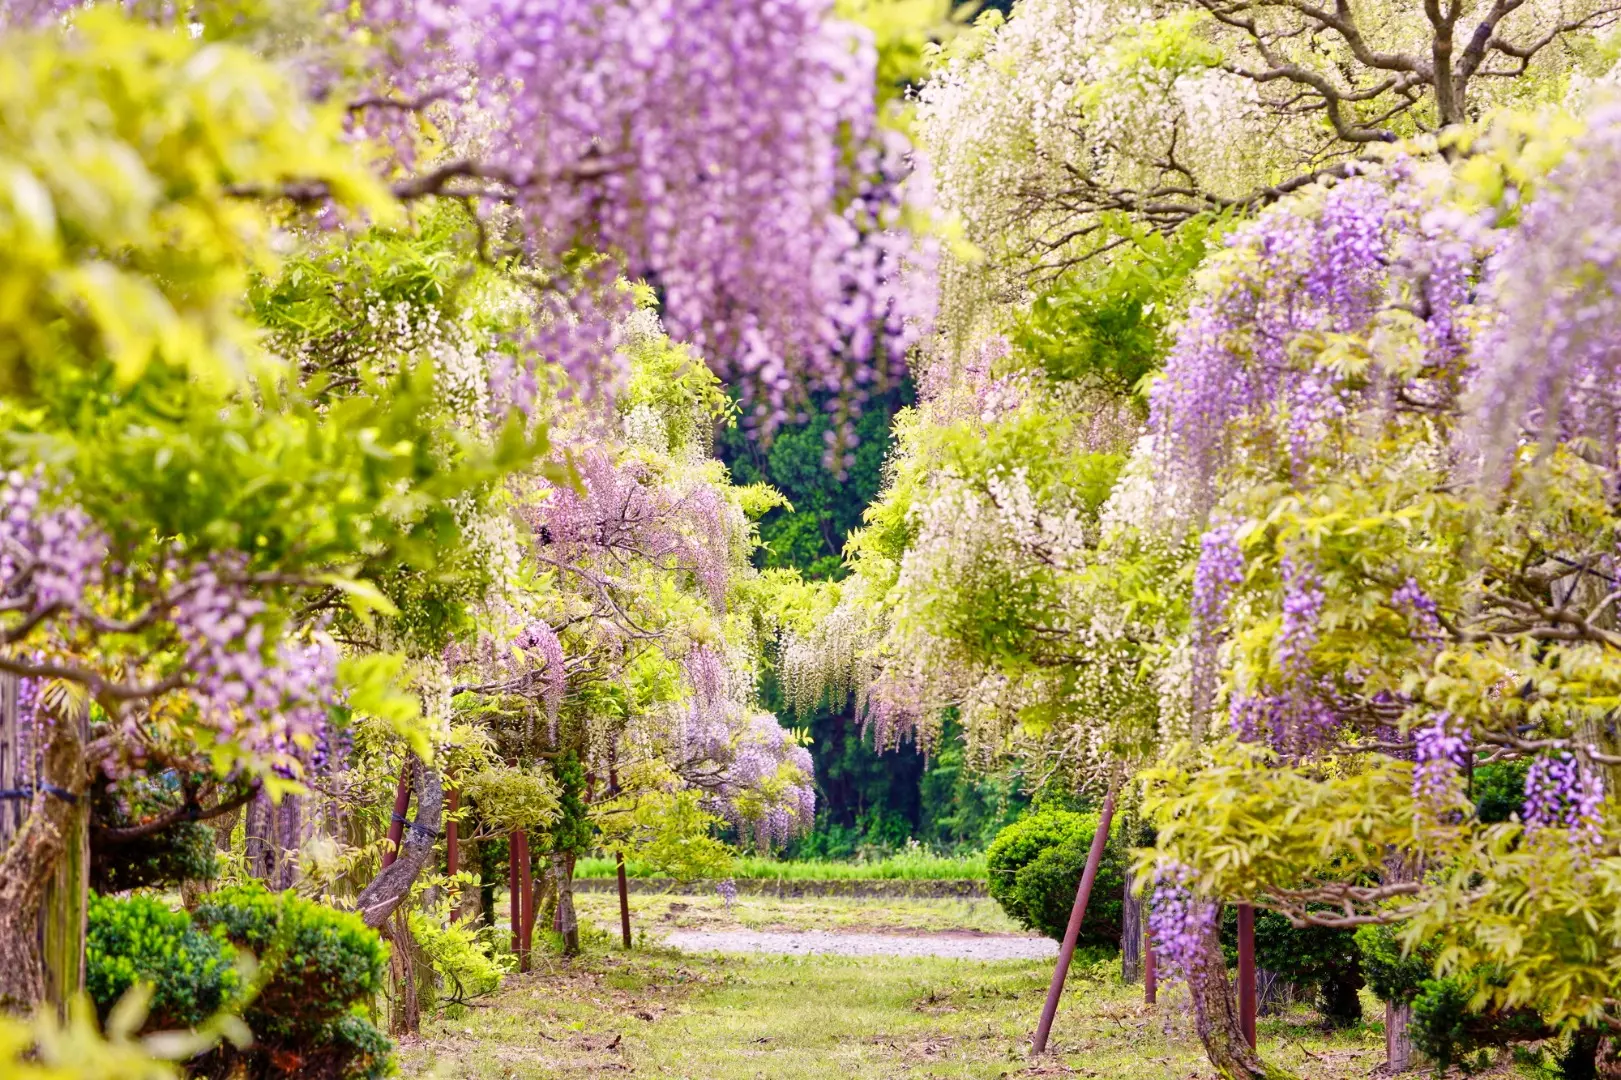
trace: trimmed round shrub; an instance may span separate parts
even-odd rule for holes
[[[340,1070],[336,1075],[342,1080],[380,1080],[393,1074],[392,1055],[393,1043],[360,1012],[350,1012],[328,1027],[321,1041],[333,1047],[341,1061]]]
[[[207,930],[194,925],[186,913],[175,911],[156,899],[138,896],[124,899],[92,895],[89,902],[86,953],[87,990],[103,1018],[137,980],[152,984],[154,991],[144,1029],[155,1030],[194,1027],[228,1004],[240,988],[235,949],[223,932]]]
[[[273,894],[256,883],[226,889],[204,896],[193,916],[199,924],[215,926],[233,942],[253,950],[260,960],[262,988],[244,1018],[257,1037],[311,1036],[345,1013],[357,1002],[368,1000],[382,990],[387,953],[379,935],[353,913],[343,912],[289,893]]]
[[[1098,815],[1064,810],[1038,810],[1003,829],[987,848],[988,890],[1010,917],[1025,927],[1062,940],[1098,822]],[[1105,849],[1081,928],[1079,943],[1082,947],[1118,948],[1122,925],[1126,868],[1115,837]]]
[[[1524,1008],[1500,1010],[1470,1011],[1469,1004],[1471,992],[1460,979],[1427,979],[1421,985],[1412,1003],[1411,1034],[1414,1048],[1435,1062],[1438,1074],[1455,1065],[1465,1073],[1490,1065],[1489,1057],[1480,1053],[1487,1048],[1543,1039],[1553,1034],[1534,1010]]]

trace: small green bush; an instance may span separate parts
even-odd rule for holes
[[[390,1039],[375,1027],[365,1015],[357,1011],[351,1011],[338,1019],[325,1030],[318,1042],[332,1047],[341,1061],[337,1075],[338,1080],[379,1080],[395,1073],[392,1056],[393,1045]]]
[[[1097,814],[1060,810],[1040,810],[1013,823],[999,833],[986,852],[988,890],[1010,917],[1022,925],[1058,940],[1063,938],[1098,820]],[[1126,868],[1117,842],[1111,842],[1105,849],[1081,928],[1079,944],[1086,947],[1118,948],[1122,922]]]
[[[1470,1011],[1470,989],[1459,979],[1428,979],[1422,983],[1413,1001],[1411,1031],[1414,1048],[1435,1062],[1437,1077],[1456,1064],[1465,1075],[1477,1068],[1484,1049],[1546,1038],[1553,1034],[1533,1009]]]
[[[152,835],[116,845],[93,846],[90,864],[90,885],[97,892],[122,892],[138,888],[171,886],[186,881],[208,881],[218,874],[214,832],[198,822],[181,822]]]
[[[235,951],[224,933],[196,928],[185,913],[174,911],[155,899],[139,896],[123,899],[92,895],[89,902],[86,953],[87,989],[103,1018],[137,980],[152,984],[154,991],[145,1028],[152,1030],[194,1027],[229,1003],[240,988]]]
[[[1423,946],[1406,955],[1394,928],[1387,926],[1364,926],[1355,931],[1355,941],[1361,955],[1361,966],[1369,988],[1380,1001],[1399,1004],[1410,1003],[1418,994],[1423,983],[1433,977],[1434,949]]]
[[[1361,953],[1353,930],[1309,926],[1296,929],[1283,914],[1258,909],[1255,924],[1256,963],[1259,969],[1274,972],[1290,982],[1317,990],[1319,1013],[1330,1026],[1348,1027],[1363,1018],[1359,991],[1366,983],[1361,963]],[[1224,908],[1221,932],[1229,962],[1236,962],[1236,907]]]
[[[358,917],[288,893],[272,894],[256,883],[222,890],[204,897],[193,915],[200,924],[218,926],[229,939],[258,953],[263,986],[244,1018],[258,1036],[290,1037],[311,1035],[347,1012],[354,1003],[367,1000],[382,990],[387,954],[379,935]]]
[[[91,785],[91,818],[90,887],[100,893],[120,892],[143,887],[163,887],[187,881],[212,879],[217,871],[214,831],[199,822],[182,820],[149,835],[121,841],[109,841],[107,830],[127,827],[164,816],[180,805],[180,779],[172,772],[152,776],[141,775],[113,782]]]
[[[1378,999],[1388,1002],[1412,1004],[1411,1036],[1415,1048],[1435,1062],[1438,1076],[1454,1065],[1467,1074],[1474,1069],[1480,1050],[1546,1038],[1553,1034],[1534,1010],[1522,1009],[1471,1011],[1468,1004],[1472,995],[1465,978],[1434,978],[1433,969],[1436,947],[1426,944],[1405,957],[1395,927],[1361,927],[1355,934],[1368,984]],[[1469,981],[1480,974],[1468,973]]]

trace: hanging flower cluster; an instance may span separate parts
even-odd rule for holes
[[[913,240],[907,226],[927,185],[907,186],[910,157],[904,138],[880,126],[874,106],[876,51],[868,34],[833,17],[830,0],[600,1],[448,0],[407,4],[389,0],[365,5],[364,21],[379,35],[381,60],[402,97],[449,96],[448,89],[467,85],[478,107],[477,161],[465,171],[514,191],[534,247],[558,265],[583,248],[610,256],[543,316],[537,349],[572,374],[588,374],[615,345],[626,302],[611,285],[617,275],[659,286],[670,332],[712,358],[755,398],[752,420],[770,426],[809,389],[858,396],[899,376],[906,351],[932,318],[931,246]]]
[[[1522,811],[1528,843],[1555,837],[1587,853],[1595,852],[1603,842],[1603,806],[1605,797],[1604,784],[1594,768],[1585,765],[1568,752],[1537,756],[1527,771],[1525,782],[1525,799]]]
[[[1146,903],[1148,935],[1157,960],[1169,979],[1187,979],[1202,949],[1204,938],[1213,930],[1216,920],[1216,905],[1196,895],[1191,886],[1195,875],[1191,868],[1180,864],[1169,863],[1155,868],[1152,888]]]
[[[1350,384],[1308,358],[1339,335],[1366,335],[1378,323],[1418,317],[1426,352],[1420,363],[1432,372],[1453,362],[1461,351],[1469,280],[1478,262],[1473,240],[1478,232],[1465,218],[1427,212],[1415,163],[1398,160],[1381,176],[1353,177],[1313,196],[1321,203],[1273,208],[1228,238],[1228,247],[1204,272],[1208,286],[1192,305],[1152,394],[1151,425],[1160,441],[1162,476],[1189,491],[1195,514],[1202,514],[1215,498],[1217,473],[1254,437],[1256,454],[1266,452],[1265,438],[1281,432],[1285,459],[1298,476],[1322,424],[1356,406],[1370,392],[1390,389]]]

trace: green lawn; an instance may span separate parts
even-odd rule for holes
[[[534,973],[510,977],[500,992],[426,1021],[422,1037],[401,1045],[404,1076],[481,1080],[543,1078],[574,1080],[612,1076],[689,1078],[695,1080],[876,1080],[1064,1076],[1135,1080],[1213,1080],[1192,1030],[1185,996],[1172,988],[1156,1009],[1143,1005],[1140,987],[1120,984],[1116,961],[1076,965],[1053,1036],[1054,1055],[1033,1068],[1024,1056],[1051,970],[1046,961],[978,962],[932,959],[683,955],[646,944],[628,953],[609,946],[606,928],[617,930],[616,900],[601,894],[581,897],[591,949],[575,963],[542,956]],[[848,928],[855,919],[863,929],[1006,929],[993,905],[963,901],[814,901],[743,898],[729,916],[717,900],[634,896],[636,924],[654,940],[661,928]],[[1383,1058],[1382,1032],[1376,1023],[1332,1035],[1319,1030],[1314,1013],[1303,1007],[1286,1016],[1261,1019],[1262,1052],[1307,1080],[1364,1080]],[[1530,1076],[1505,1064],[1489,1077]]]
[[[985,880],[986,868],[983,855],[952,857],[923,853],[902,852],[882,859],[863,861],[785,861],[746,855],[735,860],[732,875],[735,879],[844,880]],[[576,877],[605,878],[615,876],[614,859],[593,857],[579,860],[576,866]],[[627,866],[627,873],[634,877],[660,877],[651,867],[632,861]]]
[[[1139,988],[1120,985],[1106,965],[1074,975],[1052,1039],[1055,1057],[1032,1069],[1024,1056],[1050,970],[1043,962],[981,963],[932,959],[697,957],[648,950],[590,956],[574,964],[547,957],[538,971],[511,978],[501,994],[424,1026],[424,1037],[403,1047],[405,1076],[584,1079],[610,1075],[726,1080],[873,1080],[1059,1075],[1137,1080],[1207,1080],[1212,1076],[1188,1027],[1185,1005],[1174,993],[1156,1010],[1143,1005]],[[1363,1080],[1382,1057],[1381,1035],[1371,1027],[1328,1038],[1304,1011],[1295,1017],[1262,1021],[1263,1051],[1313,1080]]]

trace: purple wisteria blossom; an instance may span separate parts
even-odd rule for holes
[[[1560,833],[1579,850],[1593,852],[1601,845],[1603,838],[1603,805],[1605,798],[1603,782],[1596,770],[1581,763],[1569,751],[1535,757],[1527,771],[1522,815],[1528,840],[1534,842]]]
[[[288,762],[296,755],[300,739],[315,739],[336,699],[335,681],[338,656],[335,646],[318,640],[267,642],[264,603],[249,596],[243,582],[243,558],[219,558],[192,571],[173,610],[173,624],[186,649],[191,682],[189,692],[201,720],[224,738],[234,737],[252,749]]]
[[[1579,438],[1590,442],[1591,454],[1608,468],[1612,489],[1621,487],[1617,453],[1621,446],[1621,270],[1621,209],[1611,195],[1621,171],[1621,102],[1610,100],[1596,106],[1585,118],[1587,133],[1543,183],[1525,210],[1523,220],[1491,264],[1486,290],[1499,318],[1471,352],[1475,373],[1469,401],[1472,416],[1462,439],[1493,479],[1500,479],[1514,451],[1527,436],[1544,444]]]
[[[74,610],[83,602],[86,591],[101,582],[107,551],[106,537],[80,508],[51,499],[42,471],[13,470],[0,477],[0,598],[12,609],[36,615],[58,609]]]
[[[1288,445],[1290,466],[1298,476],[1309,457],[1320,425],[1348,412],[1352,393],[1331,370],[1310,363],[1297,346],[1333,334],[1368,334],[1383,307],[1406,303],[1407,290],[1422,290],[1427,300],[1422,333],[1437,357],[1461,352],[1464,326],[1458,314],[1469,298],[1468,280],[1474,253],[1465,221],[1443,215],[1426,215],[1410,170],[1398,160],[1380,176],[1355,176],[1322,193],[1318,212],[1303,214],[1299,205],[1272,209],[1228,238],[1228,249],[1212,261],[1219,285],[1194,303],[1178,330],[1161,379],[1152,393],[1150,425],[1162,450],[1166,479],[1179,487],[1197,518],[1214,503],[1216,477],[1246,435],[1265,429]]]
[[[830,391],[858,400],[871,386],[890,384],[901,374],[906,352],[932,320],[934,241],[911,234],[905,219],[927,197],[928,183],[907,180],[915,165],[907,140],[880,124],[875,107],[877,50],[869,32],[834,18],[832,0],[412,0],[376,0],[364,6],[364,18],[379,45],[378,71],[407,98],[455,87],[478,105],[469,118],[443,103],[452,124],[476,128],[479,172],[499,177],[514,193],[534,248],[556,264],[582,248],[606,254],[597,285],[617,275],[657,284],[671,335],[694,344],[752,397],[747,422],[772,425],[807,391]],[[612,288],[592,287],[541,319],[540,351],[572,373],[587,375],[599,361],[612,318],[593,309],[616,303]],[[361,118],[362,127],[397,124],[396,110],[376,109]]]
[[[1413,794],[1416,801],[1433,817],[1441,814],[1458,800],[1460,772],[1469,764],[1472,747],[1468,727],[1446,711],[1435,715],[1434,722],[1414,730],[1415,752],[1415,767],[1413,777]]]
[[[1234,527],[1228,522],[1209,528],[1201,537],[1199,558],[1195,572],[1191,604],[1193,625],[1192,696],[1195,715],[1202,718],[1207,712],[1215,690],[1218,637],[1233,591],[1242,583],[1244,575],[1243,557],[1236,540]]]
[[[1391,594],[1391,604],[1395,609],[1408,615],[1413,625],[1410,633],[1414,641],[1432,647],[1439,647],[1445,640],[1437,606],[1434,600],[1425,592],[1414,578],[1409,577],[1405,583]]]
[[[1202,939],[1216,923],[1216,904],[1195,895],[1190,885],[1195,876],[1190,867],[1173,863],[1156,868],[1152,891],[1147,902],[1148,933],[1158,962],[1165,977],[1171,980],[1186,979],[1200,950]]]

